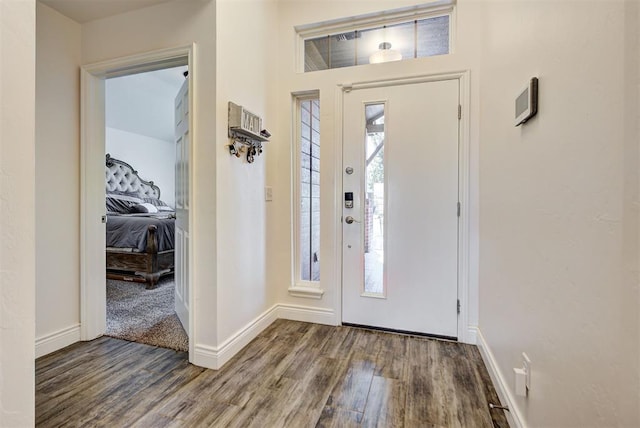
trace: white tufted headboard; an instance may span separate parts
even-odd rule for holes
[[[111,157],[110,154],[106,154],[105,179],[106,177],[106,192],[116,192],[136,193],[141,197],[147,197],[160,199],[160,190],[158,186],[154,185],[153,181],[146,181],[140,178],[137,172],[127,163]]]

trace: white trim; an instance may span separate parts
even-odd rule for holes
[[[294,27],[297,34],[304,38],[356,30],[365,29],[379,25],[389,25],[434,16],[445,15],[455,8],[456,0],[437,0],[428,3],[382,11],[347,17],[342,17],[337,19],[308,24],[299,25]]]
[[[510,426],[518,428],[526,428],[527,426],[520,410],[517,405],[511,390],[508,386],[507,382],[499,368],[498,364],[479,327],[476,328],[477,338],[477,345],[487,368],[502,405],[507,406],[510,410],[504,412],[508,420]]]
[[[35,357],[38,358],[56,351],[79,341],[80,341],[80,324],[76,324],[59,330],[55,332],[36,338],[35,345]]]
[[[350,83],[345,83],[337,86],[344,92],[348,92],[359,89],[377,88],[389,86],[396,86],[406,84],[410,84],[448,80],[457,80],[469,75],[469,70],[457,70],[448,72],[427,74],[414,75],[397,78],[394,78],[382,80],[368,80]]]
[[[192,359],[190,356],[190,362],[197,366],[215,370],[221,369],[221,365],[218,365],[218,349],[207,345],[202,345],[196,344],[192,346],[193,348]]]
[[[334,311],[330,309],[325,309],[294,305],[276,304],[257,317],[217,347],[197,344],[194,347],[192,364],[216,370],[219,369],[277,319],[284,319],[330,325],[337,325]]]
[[[477,335],[478,327],[474,325],[469,325],[467,331],[466,339],[467,339],[464,343],[475,345],[477,345]]]
[[[106,301],[104,287],[96,286],[96,282],[91,279],[97,250],[104,256],[104,250],[97,249],[92,253],[93,238],[97,229],[95,222],[99,221],[91,198],[96,196],[97,176],[101,176],[100,183],[104,181],[103,171],[86,167],[95,164],[94,160],[100,157],[104,162],[104,79],[139,72],[156,70],[182,64],[186,61],[189,67],[190,130],[191,136],[189,179],[191,207],[189,214],[190,236],[198,236],[193,218],[197,201],[193,198],[197,175],[193,155],[198,136],[195,120],[197,90],[196,65],[196,43],[188,45],[142,53],[86,65],[81,70],[81,201],[81,309],[80,340],[90,340],[100,336],[106,331]],[[195,338],[196,311],[195,298],[197,293],[196,286],[196,255],[194,249],[194,239],[189,239],[189,250],[189,338]],[[193,340],[190,340],[190,361],[193,354]],[[100,225],[102,233],[104,235],[104,225]],[[100,205],[104,210],[104,202]],[[97,151],[103,151],[98,156]]]
[[[363,89],[447,80],[456,80],[460,81],[459,96],[459,101],[462,106],[462,117],[459,122],[459,200],[461,204],[461,212],[459,220],[458,283],[458,297],[461,307],[461,311],[458,317],[457,333],[459,342],[475,344],[476,340],[468,324],[469,316],[469,279],[470,273],[469,260],[470,244],[469,240],[470,234],[470,72],[465,70],[442,73],[410,76],[393,79],[338,84],[336,102],[336,136],[336,142],[340,148],[340,166],[336,168],[336,186],[340,186],[338,194],[342,198],[342,178],[343,134],[342,130],[343,118],[343,106],[344,93],[359,89]],[[340,266],[336,310],[338,320],[342,321],[342,260],[343,244],[336,252]],[[340,221],[337,228],[338,242],[342,243],[342,225]],[[340,210],[337,214],[337,219],[341,220],[341,199],[338,204]]]
[[[195,44],[190,45],[156,50],[103,61],[84,65],[82,69],[97,77],[114,77],[137,73],[163,69],[174,66],[185,65],[183,59],[193,52]],[[192,70],[189,70],[190,75]]]
[[[338,325],[337,319],[333,309],[327,309],[310,307],[306,306],[287,304],[278,304],[278,318],[290,320],[307,322],[319,324],[332,325]]]
[[[325,291],[317,287],[311,286],[292,286],[288,288],[288,294],[294,297],[317,299],[321,299]]]
[[[335,274],[334,283],[337,284],[336,290],[334,307],[336,314],[336,320],[339,325],[342,321],[342,306],[343,286],[342,282],[343,274],[343,225],[342,220],[343,210],[343,194],[344,190],[343,181],[344,175],[343,168],[344,166],[343,157],[343,94],[346,88],[339,84],[336,88],[334,111],[334,127],[334,151],[335,155],[334,166],[334,180],[335,184],[334,207],[335,248],[334,252],[335,258]]]
[[[182,48],[188,55],[189,89],[189,132],[190,136],[189,141],[190,146],[188,149],[189,156],[188,165],[189,176],[187,177],[188,183],[189,212],[188,215],[189,233],[188,248],[188,281],[187,288],[188,292],[189,324],[188,339],[189,337],[189,358],[191,359],[194,354],[194,345],[197,325],[196,318],[196,313],[197,273],[196,268],[198,255],[195,250],[194,236],[200,236],[194,231],[197,231],[195,219],[195,214],[197,211],[198,200],[195,196],[197,183],[196,178],[198,175],[198,167],[195,156],[196,143],[199,139],[199,132],[196,120],[196,116],[198,97],[198,82],[199,77],[196,66],[197,62],[197,44],[193,43],[189,46]]]
[[[278,305],[273,306],[230,337],[217,347],[195,344],[192,364],[216,370],[219,369],[244,347],[255,338],[266,328],[278,318]]]
[[[458,168],[459,178],[459,200],[461,207],[459,220],[458,265],[458,297],[461,309],[458,319],[458,340],[463,343],[476,344],[476,337],[469,337],[469,288],[471,271],[470,266],[470,239],[471,217],[470,207],[471,203],[470,195],[471,191],[470,170],[471,172],[470,156],[470,71],[465,71],[457,73],[459,80],[459,103],[462,107],[462,116],[459,122],[459,164]]]
[[[104,173],[88,166],[104,158],[105,148],[105,105],[104,80],[83,68],[81,72],[81,133],[80,156],[80,279],[80,312],[81,340],[91,340],[100,336],[106,331],[106,296],[104,270],[101,274],[94,268],[98,265],[105,266],[105,249],[96,248],[96,237],[105,235],[105,224],[98,225],[100,215],[105,215],[103,202],[99,209],[93,198],[104,198],[104,184],[99,192],[95,191],[98,181],[104,182]]]

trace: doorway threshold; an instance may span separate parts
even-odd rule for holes
[[[439,335],[426,333],[403,330],[393,329],[382,327],[363,325],[359,324],[347,323],[342,323],[343,326],[357,328],[371,330],[399,334],[410,336],[415,336],[428,338],[448,341],[457,342],[458,338],[456,337]]]

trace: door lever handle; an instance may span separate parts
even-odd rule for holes
[[[355,222],[356,223],[361,223],[360,221],[356,220],[351,216],[347,216],[345,219],[345,221],[347,224],[351,224]]]

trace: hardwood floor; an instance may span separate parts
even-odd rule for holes
[[[186,354],[106,337],[73,345],[36,361],[36,424],[43,427],[76,426],[197,427],[201,426],[240,427],[371,427],[508,427],[503,411],[489,409],[488,403],[500,403],[476,346],[371,331],[347,327],[334,327],[278,319],[220,370],[216,371],[199,368],[188,363]]]

